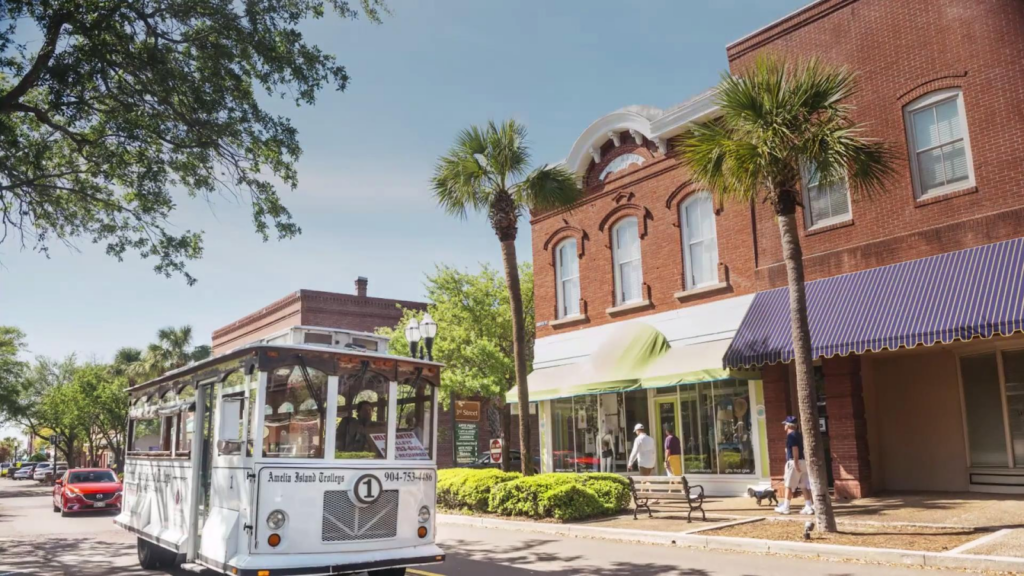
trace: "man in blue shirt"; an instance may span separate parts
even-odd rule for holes
[[[797,420],[794,416],[788,416],[783,423],[787,432],[786,445],[786,464],[784,477],[785,491],[785,498],[775,511],[782,514],[790,514],[790,504],[796,489],[801,488],[805,504],[801,514],[814,515],[808,472],[804,452],[803,437],[798,429]]]

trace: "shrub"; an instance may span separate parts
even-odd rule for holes
[[[554,518],[564,520],[574,520],[606,514],[614,514],[628,506],[630,496],[629,481],[625,478],[612,474],[541,474],[505,483],[495,487],[490,494],[488,509],[492,513],[509,516],[523,516],[533,518]],[[585,490],[589,495],[582,495],[579,489]],[[596,508],[589,504],[596,501]],[[566,487],[575,487],[571,491]]]
[[[563,521],[584,519],[600,515],[605,512],[605,508],[596,493],[580,483],[570,483],[550,490],[541,496],[540,500],[541,508],[551,517]]]
[[[496,469],[448,469],[439,472],[437,487],[437,501],[441,507],[451,509],[468,509],[478,511],[487,511],[489,498],[493,488],[499,485],[521,479],[521,474],[511,472],[507,473]]]

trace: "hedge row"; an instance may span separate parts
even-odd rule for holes
[[[614,514],[626,508],[630,500],[629,482],[626,478],[613,474],[545,474],[523,477],[517,473],[505,473],[498,470],[449,469],[440,471],[437,489],[437,502],[443,508],[484,512],[513,517],[552,518],[565,521]]]

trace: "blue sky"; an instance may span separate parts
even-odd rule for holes
[[[270,108],[293,118],[305,152],[299,164],[300,187],[283,195],[304,233],[293,241],[262,243],[253,232],[247,207],[228,199],[215,199],[211,205],[183,198],[172,222],[180,228],[206,231],[206,256],[189,267],[200,282],[189,288],[181,278],[166,279],[152,273],[152,263],[130,255],[122,264],[104,255],[102,247],[79,241],[79,252],[53,245],[50,260],[10,243],[0,246],[0,324],[16,325],[27,333],[32,354],[107,359],[123,345],[145,346],[162,325],[192,324],[199,343],[208,342],[211,331],[298,288],[351,292],[356,275],[368,276],[370,295],[410,299],[422,298],[424,273],[440,262],[474,270],[482,263],[500,264],[498,245],[484,218],[453,220],[435,208],[428,187],[434,159],[445,151],[457,132],[469,124],[514,117],[528,126],[536,163],[562,160],[578,135],[597,117],[631,103],[668,107],[712,86],[726,66],[724,45],[804,5],[809,0],[572,1],[391,0],[394,14],[379,26],[329,17],[304,27],[310,41],[337,55],[353,79],[346,93],[323,93],[316,107],[296,108],[289,102],[273,102]],[[529,227],[524,221],[518,243],[520,259],[530,259]]]

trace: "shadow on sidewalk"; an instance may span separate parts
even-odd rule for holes
[[[707,570],[660,563],[644,562],[640,559],[632,558],[599,563],[588,560],[585,556],[560,553],[557,549],[558,540],[540,537],[513,543],[498,544],[472,540],[446,539],[443,546],[450,552],[446,565],[458,569],[458,574],[486,574],[490,576],[513,576],[536,573],[537,564],[548,564],[543,570],[544,576],[603,576],[607,575],[640,576],[712,576]]]

